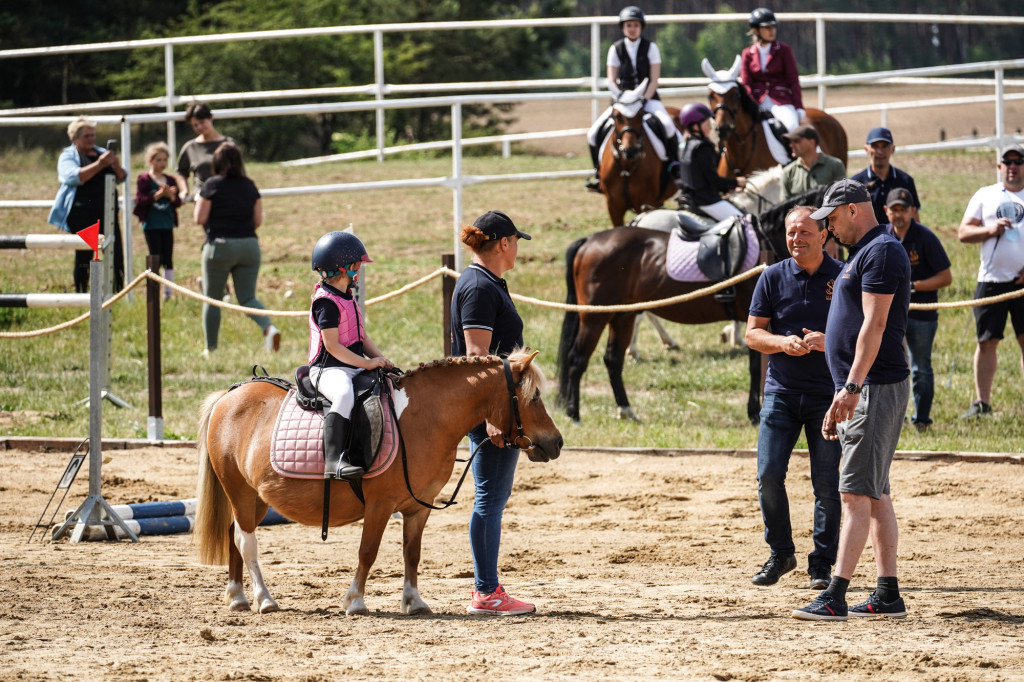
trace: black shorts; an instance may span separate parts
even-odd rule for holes
[[[1019,336],[1024,334],[1024,296],[990,304],[975,306],[973,310],[976,322],[976,330],[978,342],[1003,339],[1007,315],[1009,313],[1015,335]],[[978,282],[974,298],[976,299],[999,295],[1009,292],[1024,289],[1024,285],[1016,284],[1012,282]]]

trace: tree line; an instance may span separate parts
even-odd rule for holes
[[[0,10],[0,30],[4,49],[263,30],[363,24],[580,16],[615,16],[627,0],[346,0],[190,0],[185,3],[156,0],[111,1],[83,0],[62,4],[60,12],[41,12],[30,3],[6,3]],[[385,74],[390,84],[589,76],[589,28],[528,28],[511,30],[390,33],[385,35]],[[252,41],[175,47],[175,92],[187,94],[338,86],[373,83],[372,35],[356,35],[269,41]],[[880,23],[828,23],[827,34],[828,71],[833,74],[1019,57],[1019,29],[954,24]],[[0,73],[0,108],[21,107],[162,96],[164,89],[163,50],[147,49],[4,60]],[[231,132],[252,158],[270,160],[370,146],[374,133],[374,116],[368,112],[232,121]],[[662,46],[664,76],[698,76],[701,57],[708,57],[717,68],[725,68],[748,42],[743,22],[651,25],[648,34]],[[386,119],[389,142],[446,138],[450,111],[439,109],[389,111]],[[809,0],[798,11],[918,13],[917,3],[903,0]],[[659,0],[638,3],[647,14],[744,13],[753,8],[708,0]],[[792,46],[802,72],[816,72],[816,49],[813,23],[782,23],[779,38]],[[500,132],[510,119],[512,106],[474,106],[463,111],[468,135]],[[1020,12],[1007,2],[994,0],[937,0],[926,9],[932,13],[1003,15]],[[618,37],[617,26],[602,29],[602,64],[604,49]]]

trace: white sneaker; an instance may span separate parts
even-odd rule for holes
[[[272,324],[264,330],[265,338],[265,346],[268,351],[275,352],[279,351],[280,347],[281,335],[280,331]]]

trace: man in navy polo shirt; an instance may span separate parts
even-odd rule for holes
[[[913,178],[907,173],[891,165],[890,161],[895,149],[891,131],[883,127],[877,127],[869,131],[864,148],[871,160],[868,168],[850,177],[865,186],[870,195],[877,224],[884,224],[888,222],[885,210],[886,197],[893,189],[899,187],[906,188],[913,198],[914,219],[918,218],[917,211],[920,207],[920,203]]]
[[[887,230],[901,242],[908,255],[911,267],[911,303],[936,303],[938,298],[937,290],[950,285],[952,281],[949,258],[937,236],[928,228],[912,218],[913,198],[905,188],[896,188],[889,193],[886,202],[886,213],[889,219]],[[938,324],[938,312],[934,310],[911,310],[908,315],[906,341],[912,374],[913,413],[911,421],[919,432],[927,431],[932,422],[930,411],[934,395],[934,385],[931,355]]]
[[[890,494],[889,471],[898,441],[909,397],[909,371],[903,349],[910,295],[910,263],[903,246],[876,221],[867,189],[855,180],[841,180],[828,188],[821,208],[810,216],[815,219],[826,219],[836,239],[850,248],[851,257],[837,278],[826,328],[825,353],[836,393],[821,425],[824,438],[839,441],[843,452],[839,488],[844,513],[835,572],[830,584],[811,604],[792,613],[795,618],[810,620],[845,620],[847,616],[846,591],[870,533],[877,570],[877,587],[867,600],[848,609],[849,615],[903,617],[907,613],[899,592],[896,567],[898,530]]]
[[[820,428],[835,392],[825,359],[825,329],[835,280],[843,265],[822,251],[828,234],[821,223],[810,218],[814,207],[798,206],[790,210],[785,219],[787,249],[792,257],[767,268],[760,276],[753,295],[747,325],[746,342],[750,348],[770,355],[760,418],[757,467],[758,495],[771,555],[752,580],[755,585],[769,586],[797,566],[785,481],[790,457],[802,430],[806,433],[814,498],[813,550],[807,558],[812,590],[829,586],[831,569],[836,559],[841,509],[838,488],[841,450],[837,442],[824,439]]]

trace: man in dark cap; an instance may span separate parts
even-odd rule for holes
[[[825,354],[836,392],[821,427],[824,438],[839,441],[843,452],[839,485],[843,514],[835,572],[829,585],[811,604],[792,613],[795,618],[807,620],[845,620],[849,615],[903,617],[907,613],[899,592],[896,567],[898,528],[890,494],[889,471],[901,430],[910,392],[909,371],[903,349],[910,295],[910,264],[904,249],[874,217],[870,195],[861,183],[846,178],[828,187],[822,206],[810,218],[827,221],[835,238],[850,248],[851,257],[837,277],[826,326]],[[846,591],[870,534],[877,570],[877,587],[865,602],[847,608]]]
[[[963,243],[981,243],[981,263],[978,274],[975,298],[984,298],[1014,292],[1024,288],[1024,241],[1018,236],[1024,224],[1024,147],[1014,144],[1004,149],[998,167],[1000,182],[979,189],[969,202],[958,231],[959,240]],[[977,335],[977,346],[974,357],[974,371],[976,399],[963,418],[974,418],[991,413],[991,395],[997,364],[997,347],[1004,334],[1007,315],[1011,320],[1014,333],[1022,350],[1022,369],[1024,369],[1024,296],[974,307]]]
[[[889,193],[886,203],[886,212],[889,219],[888,231],[900,241],[907,253],[911,267],[911,303],[936,303],[938,298],[937,290],[950,285],[952,281],[949,259],[939,239],[930,229],[913,219],[913,198],[905,188],[896,188]],[[938,312],[934,310],[911,310],[908,315],[906,341],[912,374],[913,411],[911,421],[919,432],[927,431],[932,422],[930,411],[934,395],[934,384],[931,357],[932,348],[938,325]]]
[[[866,139],[865,149],[871,161],[866,169],[852,176],[852,178],[863,184],[869,191],[876,219],[881,224],[885,224],[887,220],[885,209],[886,198],[893,188],[901,187],[907,189],[913,198],[914,219],[918,219],[917,210],[921,207],[913,178],[907,173],[891,165],[890,160],[896,148],[891,131],[883,127],[877,127],[870,130]]]
[[[820,139],[815,127],[804,123],[783,136],[788,142],[793,153],[797,158],[786,166],[781,176],[783,201],[805,192],[814,187],[824,185],[826,186],[846,177],[846,169],[842,161],[819,151]]]

